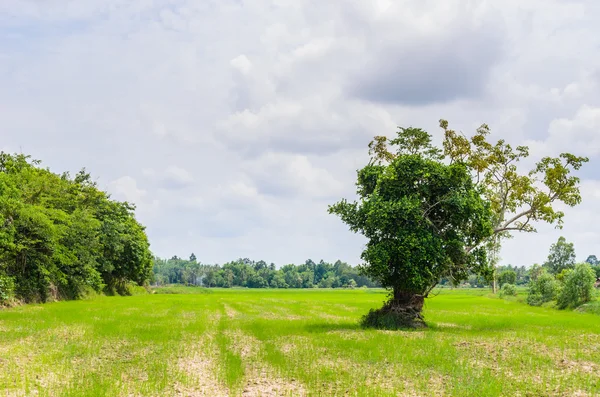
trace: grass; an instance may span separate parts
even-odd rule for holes
[[[507,300],[490,297],[488,290],[440,290],[437,296],[426,301],[425,316],[430,328],[416,331],[389,331],[363,330],[358,325],[359,317],[383,302],[386,293],[378,290],[206,290],[198,288],[177,288],[150,295],[125,297],[100,297],[94,300],[23,306],[0,311],[0,396],[223,396],[227,395],[404,396],[600,396],[600,317],[595,314],[531,307],[519,302],[519,297]]]

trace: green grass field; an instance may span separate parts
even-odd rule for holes
[[[600,396],[600,315],[539,308],[487,296],[488,291],[446,290],[426,302],[425,316],[430,328],[416,331],[389,331],[363,330],[357,326],[360,315],[381,304],[385,297],[384,291],[362,290],[223,290],[181,289],[176,293],[126,297],[102,297],[92,300],[25,306],[0,311],[0,395],[17,396],[277,396],[281,395],[366,396]]]

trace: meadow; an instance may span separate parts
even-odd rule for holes
[[[509,301],[490,296],[488,290],[443,290],[427,301],[424,313],[430,328],[410,331],[363,330],[358,325],[359,318],[371,308],[378,308],[386,297],[383,290],[206,290],[197,288],[166,289],[154,294],[126,297],[99,297],[92,300],[62,302],[0,310],[0,395],[15,396],[396,396],[600,396],[600,315],[528,306],[516,300]]]

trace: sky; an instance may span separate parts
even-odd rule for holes
[[[365,240],[328,212],[326,207],[342,198],[354,199],[356,171],[368,162],[367,145],[374,135],[394,136],[398,126],[424,128],[440,143],[439,118],[448,119],[452,128],[470,134],[482,123],[488,123],[495,139],[503,138],[514,145],[525,144],[531,147],[531,161],[566,151],[591,158],[580,172],[583,204],[566,210],[564,229],[538,224],[538,234],[517,235],[503,245],[501,264],[526,265],[544,262],[550,245],[563,235],[574,244],[579,260],[600,252],[600,157],[600,2],[593,0],[468,1],[392,0],[212,0],[1,0],[0,9],[0,150],[30,154],[57,173],[85,168],[113,198],[137,204],[137,217],[147,228],[153,253],[163,257],[196,255],[203,263],[223,263],[243,256],[278,264],[301,263],[307,259],[359,263]]]

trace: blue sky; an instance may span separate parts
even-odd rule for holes
[[[439,140],[438,119],[447,118],[453,128],[469,133],[482,123],[489,123],[496,137],[531,146],[532,160],[568,150],[592,159],[581,173],[583,204],[567,211],[562,232],[541,224],[537,235],[519,235],[505,244],[502,262],[527,265],[545,260],[549,247],[561,234],[574,243],[580,260],[592,253],[599,254],[600,184],[597,163],[600,150],[600,27],[600,4],[594,1],[446,1],[272,0],[241,1],[53,0],[5,0],[0,3],[0,116],[3,128],[0,150],[29,153],[57,172],[86,167],[103,187],[116,198],[137,203],[139,219],[146,225],[154,253],[163,256],[196,254],[202,262],[221,262],[243,256],[282,264],[310,259],[358,261],[364,241],[325,209],[341,197],[354,198],[355,171],[367,161],[367,144],[374,135],[393,135],[398,125],[427,128]]]

